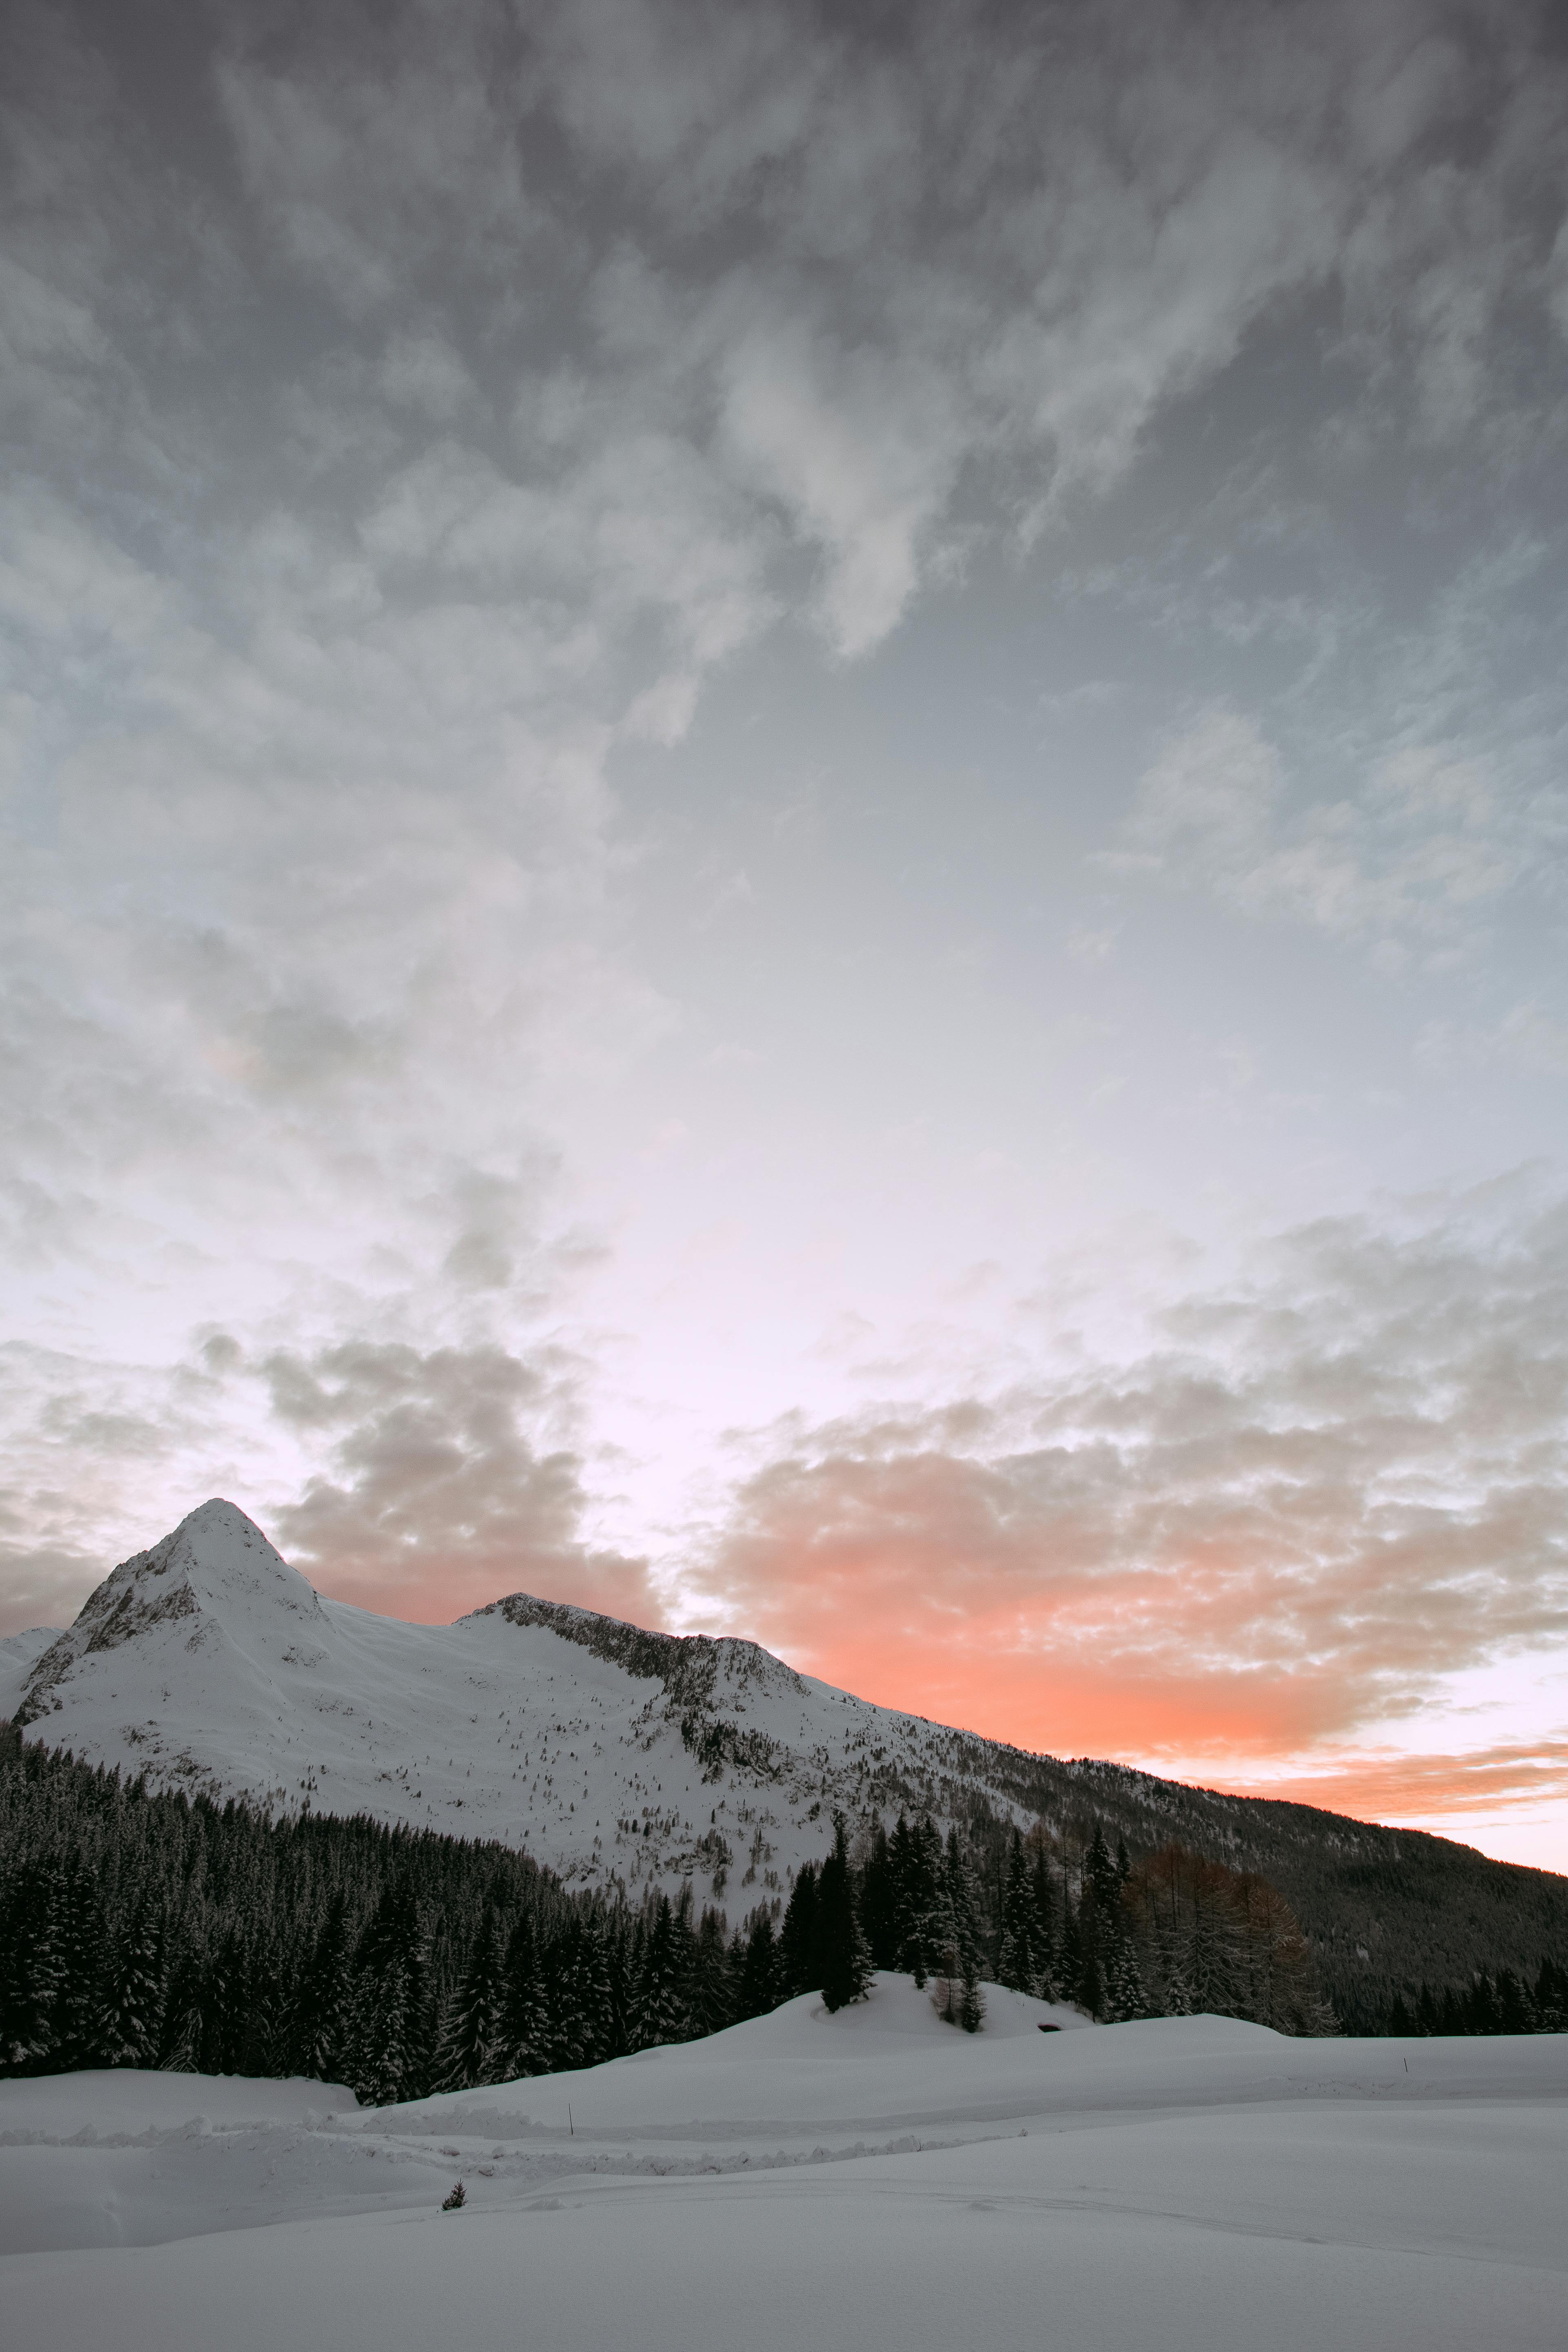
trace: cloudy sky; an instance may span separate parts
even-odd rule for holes
[[[798,0],[14,2],[3,105],[0,854],[1,1629],[66,1621],[106,1569],[216,1491],[247,1507],[325,1591],[430,1621],[521,1587],[658,1622],[742,1632],[863,1695],[1026,1742],[1447,1829],[1495,1852],[1568,1868],[1568,40],[1561,11],[1519,0],[915,0],[849,9]]]

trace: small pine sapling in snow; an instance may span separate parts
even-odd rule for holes
[[[442,2201],[441,2210],[446,2211],[460,2210],[466,2205],[466,2193],[463,2182],[458,2179],[447,2196]]]

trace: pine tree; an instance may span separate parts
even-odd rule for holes
[[[454,2091],[503,2080],[504,1948],[501,1924],[493,1905],[488,1906],[470,1949],[468,1965],[447,2001],[435,2073],[436,2090]]]
[[[10,2073],[32,2073],[51,2070],[59,2048],[59,2008],[66,1976],[61,1949],[65,1888],[58,1870],[23,1872],[7,1894],[12,1932],[0,1945],[0,2061]]]
[[[1036,1958],[1038,1993],[1047,2000],[1060,1998],[1060,1953],[1057,1906],[1047,1857],[1043,1824],[1031,1833],[1034,1853],[1030,1870],[1030,1884],[1033,1901],[1032,1944]]]
[[[102,2063],[110,2067],[144,2067],[155,2062],[162,2029],[165,1994],[163,1928],[149,1902],[142,1900],[117,1937],[104,1988],[97,2037]]]
[[[350,2087],[371,2104],[384,2105],[420,2094],[429,2058],[429,2022],[426,2013],[426,1948],[416,1895],[408,1879],[387,1885],[363,1934],[355,1958],[348,2046]]]
[[[349,1934],[346,1895],[341,1887],[331,1895],[296,1990],[288,2037],[289,2057],[293,2072],[325,2081],[335,2080],[342,2064],[342,2047],[348,1999]]]
[[[848,1857],[845,1815],[840,1811],[834,1814],[835,1845],[822,1866],[817,1898],[817,1926],[821,1964],[821,1987],[825,2005],[831,2013],[867,1996],[872,1974],[869,1950],[858,1917]]]
[[[1105,2005],[1107,2017],[1113,2021],[1127,2021],[1148,2014],[1147,1998],[1136,1946],[1131,1934],[1123,1929],[1115,1938],[1105,1965]]]
[[[637,2048],[665,2045],[684,2039],[685,2020],[680,1990],[675,1916],[667,1895],[658,1894],[646,1937],[637,1999],[635,2032]]]
[[[1037,1964],[1034,1946],[1035,1902],[1020,1832],[1015,1827],[1010,1845],[1002,1909],[1002,1934],[997,1973],[1001,1984],[1025,1993],[1035,1993],[1038,1989],[1040,1971]]]
[[[919,1987],[939,1968],[947,1934],[946,1908],[942,1894],[942,1851],[940,1834],[929,1814],[911,1826],[901,1814],[889,1846],[895,1889],[897,1966],[910,1972]]]
[[[548,2064],[549,2026],[542,2000],[537,1944],[532,1918],[526,1909],[521,1913],[509,1936],[503,1967],[499,2032],[499,2079],[510,2080],[544,2072]]]
[[[890,1969],[898,1967],[900,1957],[900,1912],[898,1877],[891,1843],[879,1818],[873,1828],[869,1853],[861,1877],[858,1897],[858,1915],[874,1968]]]
[[[778,2004],[781,1995],[778,1946],[766,1906],[758,1908],[747,1933],[739,1969],[736,2000],[736,2015],[742,2020],[766,2015]]]
[[[942,1897],[945,1915],[946,1940],[956,1948],[961,1975],[973,1972],[978,1981],[984,1955],[973,1874],[960,1842],[956,1828],[949,1828],[942,1884]]]
[[[977,1964],[971,1958],[963,1961],[961,1991],[956,2021],[963,2032],[973,2033],[980,2030],[985,2015],[984,2000],[979,1979]]]
[[[779,1937],[779,1963],[787,1999],[821,1988],[820,1950],[817,1923],[817,1869],[807,1862],[798,1871],[785,1909]]]
[[[703,1908],[690,1952],[688,1979],[684,1991],[689,2032],[699,2038],[726,2029],[735,2018],[735,1995],[721,1914],[710,1907]]]

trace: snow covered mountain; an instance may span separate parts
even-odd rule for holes
[[[214,1499],[106,1578],[68,1632],[19,1634],[0,1654],[0,1709],[33,1741],[144,1774],[150,1787],[247,1796],[274,1810],[355,1814],[511,1845],[579,1885],[604,1885],[637,1900],[652,1882],[722,1904],[735,1922],[826,1849],[836,1806],[856,1822],[929,1809],[938,1821],[1047,1822],[1069,1832],[1096,1819],[1144,1851],[1174,1838],[1232,1866],[1260,1872],[1288,1896],[1313,1944],[1330,1996],[1343,2019],[1379,2015],[1405,1979],[1461,1981],[1478,1966],[1534,1971],[1542,1954],[1568,1948],[1568,1879],[1507,1864],[1423,1833],[1357,1822],[1304,1806],[1185,1787],[1118,1764],[1037,1755],[871,1705],[800,1674],[750,1642],[654,1633],[584,1611],[516,1593],[444,1628],[405,1623],[321,1597],[234,1505]]]
[[[211,1500],[156,1546],[119,1566],[26,1672],[15,1714],[28,1738],[144,1773],[150,1786],[247,1795],[279,1809],[371,1816],[521,1847],[568,1880],[641,1887],[692,1875],[698,1892],[747,1908],[826,1846],[831,1811],[929,1805],[944,1816],[974,1790],[1025,1822],[1037,1809],[1009,1790],[1019,1753],[868,1704],[801,1675],[746,1641],[652,1633],[591,1612],[516,1593],[444,1628],[409,1624],[320,1597],[235,1505]]]

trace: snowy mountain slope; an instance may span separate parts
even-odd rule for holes
[[[150,1785],[244,1793],[277,1807],[371,1816],[520,1846],[568,1879],[641,1887],[693,1875],[698,1891],[747,1908],[826,1846],[830,1811],[930,1801],[945,1812],[954,1786],[984,1785],[1001,1809],[1008,1802],[987,1744],[865,1703],[798,1674],[750,1643],[656,1633],[517,1594],[445,1628],[406,1624],[319,1597],[235,1506],[214,1499],[153,1548],[118,1567],[34,1666],[16,1717],[29,1738],[145,1773]]]
[[[120,2074],[0,2084],[0,2296],[16,2337],[44,2352],[112,2340],[126,2352],[221,2342],[228,2352],[270,2352],[280,2340],[369,2352],[530,2341],[565,2352],[624,2342],[655,2352],[743,2343],[771,2352],[807,2342],[837,2352],[1070,2343],[1084,2352],[1155,2342],[1170,2352],[1546,2352],[1561,2344],[1564,2270],[1561,2185],[1568,2147],[1568,2040],[1291,2042],[1235,2021],[1193,2017],[1038,2036],[1041,2006],[992,1986],[987,2030],[971,2039],[941,2023],[908,1979],[880,1975],[868,2001],[829,2017],[813,1996],[706,2041],[452,2097],[366,2111],[326,2086]],[[455,2176],[468,2190],[461,2214],[437,2210]]]

